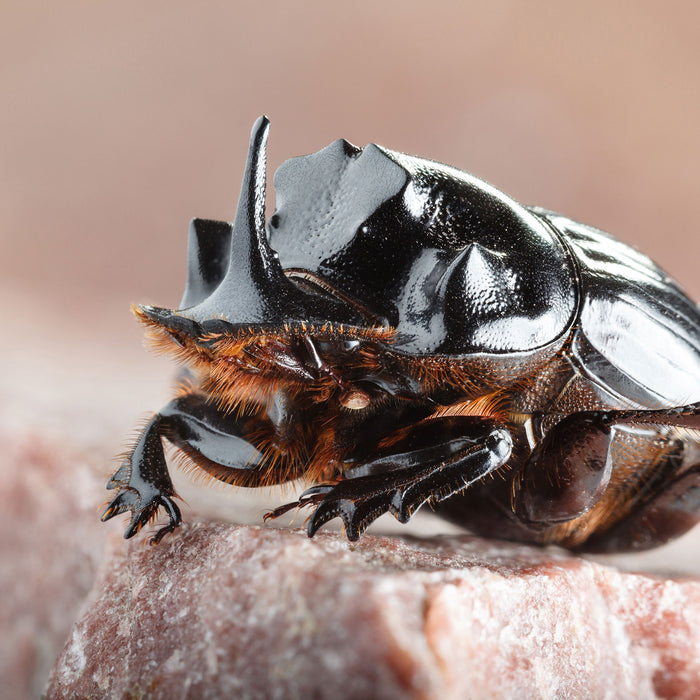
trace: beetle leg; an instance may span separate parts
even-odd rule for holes
[[[334,484],[324,484],[313,487],[302,494],[298,502],[273,511],[269,516],[276,517],[292,507],[315,506],[315,510],[308,523],[307,531],[310,538],[325,523],[338,516],[342,518],[348,540],[357,540],[370,523],[385,512],[390,512],[401,522],[406,523],[419,507],[427,502],[436,503],[460,491],[502,466],[511,454],[512,440],[506,428],[495,420],[467,417],[426,420],[403,434],[391,445],[391,452],[352,468],[348,477]]]
[[[669,479],[657,480],[642,497],[631,513],[607,530],[588,539],[580,548],[588,551],[602,552],[623,551],[640,551],[661,545],[685,533],[700,521],[700,462],[688,466],[681,462],[676,474]],[[663,411],[640,412],[637,418],[637,424],[658,423],[700,430],[700,403]]]
[[[523,468],[515,488],[513,506],[516,516],[525,524],[543,526],[565,522],[583,515],[597,503],[607,487],[612,472],[611,447],[615,425],[660,426],[700,429],[700,403],[677,408],[654,410],[588,411],[571,414],[552,428],[535,448]],[[700,507],[700,464],[672,480],[663,479],[663,486],[655,486],[643,505],[606,533],[598,537],[603,546],[618,549],[631,547],[638,541],[642,530],[655,539],[646,546],[653,546],[669,539],[686,530],[700,518],[695,513]]]
[[[537,445],[524,465],[518,479],[513,504],[514,512],[521,521],[528,524],[551,524],[568,521],[586,512],[598,501],[608,484],[612,468],[610,449],[613,433],[610,422],[596,413],[582,412],[568,416],[550,430]]]
[[[155,516],[159,508],[163,506],[170,516],[168,525],[158,531],[153,540],[157,542],[166,534],[175,530],[180,523],[180,512],[178,506],[172,500],[175,494],[168,472],[161,442],[162,418],[161,414],[156,414],[149,422],[140,435],[134,448],[107,483],[107,489],[119,488],[118,493],[102,514],[102,520],[105,521],[128,510],[132,512],[132,518],[124,534],[126,540],[134,535]]]
[[[124,536],[128,540],[155,516],[160,506],[164,508],[169,517],[169,522],[155,534],[151,541],[157,542],[180,525],[181,519],[180,510],[173,501],[176,495],[169,475],[162,442],[163,437],[193,460],[195,464],[217,478],[232,484],[251,487],[276,483],[295,478],[301,473],[301,467],[291,460],[287,466],[270,469],[273,459],[259,451],[245,436],[247,419],[237,419],[207,402],[203,394],[193,392],[173,400],[151,419],[140,435],[134,448],[108,482],[107,489],[120,489],[103,513],[101,520],[105,521],[128,510],[133,514]]]

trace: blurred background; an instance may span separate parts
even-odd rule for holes
[[[370,142],[451,164],[486,179],[524,203],[541,205],[604,229],[650,254],[696,298],[700,295],[697,186],[700,181],[700,36],[700,4],[686,0],[670,3],[613,0],[566,3],[549,0],[431,3],[410,1],[332,3],[319,0],[187,3],[176,0],[41,3],[0,1],[0,336],[1,517],[0,628],[13,630],[0,644],[0,671],[12,671],[15,687],[38,693],[93,576],[107,529],[96,522],[105,477],[114,467],[113,456],[139,416],[159,408],[168,396],[173,366],[141,349],[141,331],[128,312],[131,301],[176,306],[184,287],[186,232],[191,217],[233,218],[251,125],[261,112],[271,117],[269,173],[288,157],[315,151],[341,136],[361,146]],[[697,547],[682,543],[653,554],[651,568],[697,571]],[[84,544],[85,556],[72,555],[77,537]],[[623,566],[638,566],[636,559],[622,558]]]
[[[647,252],[697,297],[700,291],[696,188],[700,180],[699,5],[675,2],[673,13],[656,1],[580,3],[494,1],[489,3],[356,2],[349,6],[318,1],[97,3],[66,0],[54,3],[0,3],[0,91],[4,98],[0,118],[0,320],[4,342],[0,343],[0,414],[3,424],[106,450],[100,479],[114,467],[111,458],[138,417],[161,406],[169,394],[172,365],[142,350],[141,331],[127,310],[133,301],[176,307],[184,285],[187,226],[192,216],[230,220],[234,215],[251,124],[263,112],[271,118],[269,174],[287,157],[315,151],[341,136],[362,146],[370,142],[452,164],[486,179],[523,202],[544,206],[604,229]],[[269,213],[275,199],[270,185]]]
[[[317,150],[340,136],[363,146],[370,141],[458,166],[491,182],[521,201],[553,209],[611,232],[647,252],[697,297],[700,293],[697,185],[700,181],[699,5],[691,2],[662,3],[513,1],[422,3],[407,1],[332,3],[317,1],[99,3],[65,0],[60,3],[3,2],[0,26],[0,211],[3,353],[5,396],[31,397],[30,413],[48,401],[46,420],[62,420],[51,409],[67,391],[87,403],[74,408],[116,416],[116,403],[106,391],[125,386],[113,361],[157,387],[170,368],[140,350],[141,332],[127,312],[132,301],[177,305],[184,281],[186,231],[191,217],[233,218],[250,128],[256,116],[265,112],[272,121],[269,156],[270,174],[287,157]],[[139,401],[125,397],[137,412]]]

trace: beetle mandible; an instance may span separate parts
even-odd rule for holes
[[[404,523],[424,504],[478,534],[597,551],[645,549],[684,533],[700,518],[700,309],[649,258],[600,231],[547,210],[522,206],[485,182],[456,169],[371,144],[362,149],[340,139],[317,153],[287,160],[275,174],[276,210],[265,223],[266,144],[270,122],[263,116],[254,125],[234,223],[196,219],[190,224],[186,289],[178,310],[141,305],[132,309],[155,345],[187,367],[175,398],[153,417],[106,486],[117,491],[102,520],[130,510],[129,539],[163,507],[170,520],[152,538],[156,542],[179,526],[181,518],[163,450],[163,437],[209,476],[240,487],[270,486],[302,477],[313,485],[295,502],[272,511],[270,518],[296,507],[311,506],[308,535],[339,515],[348,539],[356,540],[373,520],[387,511]]]

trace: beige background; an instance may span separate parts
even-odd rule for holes
[[[362,146],[370,141],[453,164],[479,175],[524,202],[546,206],[605,229],[648,252],[696,297],[700,294],[697,186],[700,181],[700,36],[700,7],[697,2],[508,2],[330,2],[318,0],[287,2],[141,2],[0,2],[0,237],[1,409],[16,423],[29,420],[65,431],[88,433],[93,415],[108,421],[115,452],[122,434],[143,411],[156,409],[166,395],[170,365],[140,349],[140,331],[127,312],[130,301],[176,305],[184,282],[186,230],[192,216],[232,219],[251,123],[263,111],[272,119],[269,159],[271,170],[289,156],[315,151],[341,135]]]
[[[700,181],[700,39],[698,3],[620,2],[316,2],[63,2],[57,3],[5,2],[0,29],[0,223],[3,238],[0,274],[9,294],[30,294],[60,316],[85,304],[109,303],[108,314],[139,298],[173,305],[182,291],[186,226],[192,216],[232,218],[251,123],[263,111],[271,118],[270,168],[291,156],[316,150],[341,135],[361,145],[369,141],[450,163],[483,177],[522,201],[549,207],[610,231],[650,253],[695,294],[700,294],[697,185]]]

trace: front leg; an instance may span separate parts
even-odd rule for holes
[[[173,500],[176,495],[167,468],[161,440],[164,420],[162,414],[156,414],[144,428],[133,449],[125,458],[118,470],[109,480],[106,489],[119,489],[116,495],[104,511],[101,518],[103,522],[128,510],[132,512],[132,518],[124,534],[125,539],[131,538],[147,523],[156,516],[159,507],[164,507],[169,516],[169,524],[160,529],[152,539],[153,543],[160,541],[164,535],[175,530],[181,522],[180,510]]]
[[[157,542],[180,525],[181,517],[180,510],[173,500],[176,496],[169,474],[162,443],[163,436],[185,454],[200,468],[216,478],[231,484],[249,487],[273,484],[296,478],[301,474],[300,460],[286,458],[273,450],[260,451],[246,438],[252,426],[259,433],[265,433],[269,436],[284,433],[284,420],[278,426],[264,418],[237,418],[220,410],[215,405],[208,403],[205,394],[193,392],[172,401],[150,420],[140,435],[134,448],[127,456],[107,484],[107,489],[118,489],[118,493],[102,514],[103,521],[130,510],[132,518],[123,536],[128,539],[133,536],[156,515],[159,508],[164,507],[170,521],[156,533],[151,542]]]
[[[267,517],[276,517],[294,507],[315,506],[315,510],[308,523],[307,532],[311,538],[324,523],[338,516],[342,518],[348,539],[355,542],[370,523],[385,512],[390,512],[401,522],[407,522],[415,511],[427,502],[435,503],[461,491],[500,467],[509,459],[513,441],[506,427],[496,420],[471,417],[427,419],[398,436],[384,440],[392,446],[376,453],[376,457],[352,468],[344,479],[336,483],[316,486],[303,493],[298,501],[272,511]]]

